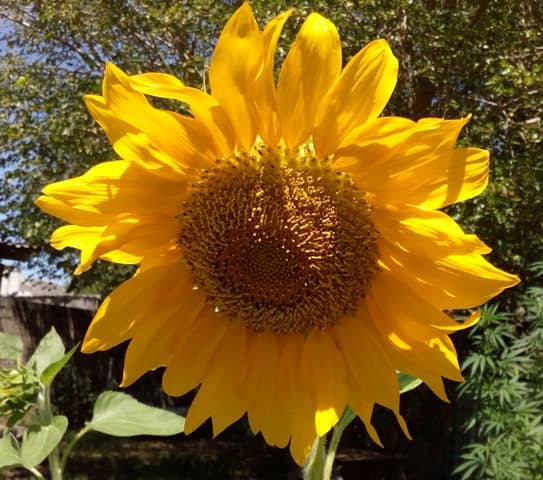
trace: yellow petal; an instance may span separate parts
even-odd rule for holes
[[[383,162],[392,158],[397,151],[411,134],[411,130],[415,125],[414,121],[401,117],[381,117],[364,124],[352,130],[345,138],[334,155],[334,167],[348,173],[359,173],[373,166],[376,161]]]
[[[281,397],[278,384],[279,380],[279,353],[278,336],[268,331],[260,333],[249,333],[250,343],[247,362],[248,368],[246,390],[247,388],[247,406],[249,425],[254,433],[261,432],[268,444],[283,447],[287,445],[290,435],[289,421],[284,398]]]
[[[125,354],[122,383],[123,387],[130,385],[148,371],[166,365],[173,353],[175,344],[195,320],[204,307],[205,295],[202,291],[193,291],[192,282],[190,278],[183,283],[182,287],[172,286],[162,294],[160,308],[156,308],[152,315],[137,324],[133,330],[132,337]]]
[[[410,203],[420,205],[426,208],[441,208],[450,204],[460,202],[477,196],[486,189],[488,181],[489,151],[476,148],[461,148],[453,150],[448,158],[442,158],[440,164],[436,164],[435,168],[444,173],[433,181],[429,180],[416,185],[409,194],[408,199]]]
[[[279,15],[270,21],[266,26],[262,34],[263,44],[263,67],[257,79],[256,83],[257,89],[255,97],[257,109],[259,133],[264,142],[268,145],[277,145],[281,137],[281,133],[277,107],[276,90],[274,76],[275,56],[277,43],[284,24],[293,11],[289,10]]]
[[[45,212],[70,223],[83,226],[93,227],[100,226],[102,227],[109,217],[102,214],[94,209],[75,209],[64,202],[48,196],[42,195],[35,200],[36,205]]]
[[[409,124],[405,122],[403,126],[399,123],[396,135],[391,138],[384,140],[390,148],[392,155],[377,156],[371,159],[360,158],[364,163],[364,168],[359,171],[359,178],[367,182],[376,181],[378,176],[381,183],[386,182],[389,177],[393,180],[398,177],[425,169],[430,172],[442,156],[451,153],[461,130],[470,118],[447,120],[436,118],[424,118],[407,128]],[[367,130],[363,129],[352,141],[357,140],[364,144],[364,135],[372,135],[374,130],[371,123]],[[356,150],[356,143],[351,147],[345,146],[349,153],[361,155],[365,152]],[[356,173],[353,168],[352,174]]]
[[[291,430],[290,451],[293,458],[299,466],[303,465],[311,448],[313,442],[316,437],[315,416],[315,400],[307,387],[307,381],[304,377],[301,370],[301,363],[304,341],[303,335],[288,335],[282,345],[280,363],[280,377],[286,380],[283,386],[288,405]]]
[[[424,300],[399,281],[384,272],[380,272],[372,280],[372,285],[368,297],[368,303],[371,314],[382,331],[382,338],[389,338],[393,334],[401,339],[403,343],[409,347],[409,357],[429,374],[448,378],[460,382],[462,378],[454,346],[448,337],[436,326],[445,325],[448,329],[456,326],[458,331],[467,326],[455,322],[441,311]],[[391,302],[386,301],[392,290],[397,301]]]
[[[277,95],[279,115],[283,137],[288,147],[296,147],[304,141],[312,134],[315,118],[320,102],[339,74],[341,67],[341,47],[339,35],[333,23],[316,13],[312,13],[308,16],[296,37],[282,66],[279,78]]]
[[[42,191],[46,196],[53,197],[68,206],[86,213],[91,212],[114,216],[122,213],[135,212],[142,216],[157,213],[175,216],[179,211],[179,206],[186,196],[189,177],[185,176],[174,177],[169,180],[149,174],[147,170],[134,163],[125,161],[111,161],[101,163],[91,168],[83,175],[47,185]],[[101,221],[99,225],[106,223],[106,218],[97,216]]]
[[[215,146],[216,156],[228,156],[232,153],[235,141],[233,128],[229,118],[223,108],[215,98],[203,91],[195,88],[186,86],[173,75],[152,72],[129,76],[129,81],[132,88],[141,93],[161,98],[174,99],[187,104],[196,118],[202,121],[211,132],[211,138]]]
[[[454,149],[454,145],[461,129],[470,117],[458,120],[422,119],[409,130],[400,131],[389,139],[384,139],[370,150],[366,150],[362,133],[357,140],[362,143],[361,147],[353,144],[340,149],[337,167],[351,174],[356,184],[362,189],[372,193],[372,202],[382,204],[396,204],[405,203],[430,208],[438,208],[451,203],[467,199],[479,194],[486,186],[488,179],[488,152],[477,148]]]
[[[232,15],[226,24],[220,36],[210,62],[209,77],[212,95],[218,100],[228,115],[233,125],[238,145],[243,150],[248,151],[252,145],[257,134],[256,115],[251,94],[258,73],[262,66],[262,37],[248,2],[244,2],[240,8]]]
[[[174,355],[168,361],[167,367],[163,376],[163,389],[169,396],[181,396],[198,386],[205,378],[210,361],[216,350],[221,343],[228,325],[228,320],[208,307],[202,311],[200,315],[183,336],[176,343]]]
[[[433,258],[439,258],[453,254],[485,254],[490,252],[490,248],[483,243],[476,235],[465,234],[460,227],[453,219],[443,212],[434,210],[427,210],[407,205],[387,205],[385,206],[375,206],[372,213],[372,220],[380,235],[394,245],[408,253],[412,253]]]
[[[71,225],[66,225],[60,227],[54,231],[50,239],[51,246],[57,250],[61,250],[69,246],[81,250],[80,262],[75,271],[75,274],[80,274],[87,270],[94,261],[100,257],[95,252],[98,244],[102,241],[106,227],[82,227]],[[140,257],[133,257],[134,263],[138,263]],[[109,239],[105,238],[106,242]]]
[[[146,223],[134,218],[121,218],[101,229],[94,227],[64,226],[56,230],[51,237],[51,243],[55,248],[60,249],[70,246],[81,249],[81,261],[74,273],[79,274],[87,270],[96,259],[101,258],[111,261],[122,263],[138,263],[146,255],[152,255],[175,245],[179,228],[174,219],[166,217],[163,222],[151,223]]]
[[[43,189],[44,194],[36,202],[42,209],[75,225],[61,227],[54,232],[51,241],[54,248],[61,249],[70,246],[82,250],[81,264],[77,271],[79,273],[89,267],[94,260],[100,258],[119,263],[138,263],[144,255],[155,255],[158,250],[170,248],[175,243],[180,227],[175,217],[186,194],[188,177],[182,176],[169,180],[149,174],[147,170],[133,163],[124,161],[102,162],[81,176],[51,184]]]
[[[166,250],[175,246],[180,227],[173,215],[164,215],[160,212],[152,215],[140,213],[141,219],[135,218],[139,215],[125,214],[101,214],[95,206],[82,204],[75,206],[70,205],[66,202],[45,195],[36,199],[36,204],[45,211],[62,219],[75,224],[63,226],[54,231],[51,237],[51,243],[54,248],[61,250],[67,247],[72,247],[81,250],[81,262],[75,274],[85,271],[98,258],[121,264],[132,264],[141,262],[144,255],[155,256]]]
[[[131,278],[115,289],[103,302],[96,313],[86,333],[81,350],[85,353],[93,353],[99,350],[105,350],[119,344],[131,337],[135,325],[143,319],[152,318],[155,309],[160,305],[164,292],[168,290],[171,285],[190,277],[190,271],[184,268],[180,262],[175,262],[162,265],[158,267],[146,270],[140,270]],[[145,298],[146,302],[141,302],[141,298]]]
[[[518,277],[507,273],[493,266],[478,254],[452,255],[438,259],[406,252],[397,246],[380,237],[378,241],[379,263],[382,268],[411,288],[430,303],[440,309],[460,309],[477,307],[500,293],[505,289],[514,286],[520,281]]]
[[[211,416],[212,418],[214,436],[218,435],[225,428],[240,418],[246,412],[246,400],[243,394],[242,384],[246,376],[247,358],[247,328],[240,322],[231,320],[222,342],[211,361],[208,371],[192,404],[188,411],[185,423],[185,433],[189,434]]]
[[[398,70],[398,62],[386,41],[381,39],[372,42],[367,45],[351,59],[332,88],[328,91],[321,104],[317,115],[314,136],[315,149],[318,156],[326,156],[335,152],[343,139],[355,128],[378,117],[386,105],[396,85]]]
[[[302,375],[306,378],[306,382],[310,387],[315,400],[316,409],[315,418],[316,435],[323,436],[337,423],[345,407],[347,398],[347,386],[344,361],[341,353],[331,339],[325,332],[314,330],[305,341],[301,367]]]
[[[378,403],[390,409],[394,415],[407,438],[411,439],[406,423],[400,413],[399,406],[400,399],[398,379],[387,348],[374,326],[370,316],[370,311],[366,302],[361,302],[357,311],[355,317],[344,317],[339,325],[333,328],[337,333],[340,348],[343,352],[346,366],[349,385],[349,402],[357,412],[361,412],[362,418],[368,431],[377,444],[381,444],[378,436],[367,419],[369,404]],[[352,398],[355,394],[359,398]]]
[[[164,111],[154,108],[143,95],[132,88],[128,77],[123,71],[111,64],[107,64],[103,85],[103,96],[87,95],[85,101],[90,112],[95,119],[104,129],[111,143],[118,154],[126,160],[138,161],[153,171],[162,166],[179,173],[183,173],[191,166],[199,167],[210,164],[214,154],[209,148],[209,135],[198,120],[180,116],[172,112]]]
[[[352,375],[348,375],[348,385],[349,389],[348,400],[349,405],[362,421],[369,435],[374,442],[383,448],[383,444],[377,432],[371,423],[374,403],[366,400],[366,392],[358,384],[354,379]]]
[[[275,389],[278,379],[277,371],[273,368],[277,365],[278,359],[278,347],[275,336],[268,331],[265,331],[260,334],[249,334],[249,341],[248,357],[247,390],[248,420],[252,431],[256,434],[261,430],[265,419],[271,409],[269,404],[275,394]]]
[[[347,369],[356,381],[365,392],[365,398],[372,403],[378,403],[390,409],[394,412],[399,412],[399,386],[395,370],[379,342],[378,336],[373,330],[366,305],[363,301],[357,311],[355,317],[344,317],[334,328],[338,335],[339,346],[342,351]]]
[[[475,197],[485,190],[488,182],[489,151],[475,148],[461,148],[437,155],[424,164],[415,164],[412,169],[404,170],[390,176],[386,179],[382,178],[380,187],[374,182],[378,181],[374,171],[361,180],[357,177],[360,186],[364,185],[375,194],[373,201],[377,203],[407,203],[426,208],[439,208]]]
[[[88,257],[94,249],[105,229],[105,227],[82,227],[74,225],[63,225],[55,230],[52,235],[50,241],[52,247],[58,250],[61,250],[69,246],[70,247],[76,248],[84,252],[83,255]],[[82,260],[83,263],[88,263],[87,260]]]

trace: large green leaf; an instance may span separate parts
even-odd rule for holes
[[[10,359],[18,361],[22,360],[23,343],[20,337],[0,332],[0,358],[5,359]]]
[[[0,439],[0,469],[5,467],[18,465],[22,464],[22,461],[18,451],[18,447],[16,439],[10,434],[8,434],[1,438]]]
[[[50,385],[56,376],[65,365],[71,358],[80,344],[77,344],[71,349],[62,357],[58,360],[52,363],[46,367],[41,376],[40,379],[44,386]]]
[[[106,391],[99,395],[95,403],[92,420],[86,426],[92,430],[118,437],[127,437],[141,435],[159,435],[164,436],[177,434],[182,432],[184,428],[184,418],[174,413],[161,409],[143,404],[128,395],[121,392]]]
[[[21,463],[27,468],[32,468],[42,463],[60,442],[68,426],[68,421],[67,417],[59,415],[54,417],[51,423],[45,426],[41,425],[33,425],[27,429],[23,435],[20,451],[21,459]]]
[[[53,326],[50,331],[42,338],[35,350],[28,363],[29,366],[33,365],[37,373],[38,377],[41,377],[42,373],[52,364],[60,360],[65,355],[65,348],[61,339]]]

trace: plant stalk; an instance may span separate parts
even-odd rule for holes
[[[52,422],[53,416],[52,407],[50,397],[50,390],[49,386],[45,386],[39,397],[38,404],[40,419],[46,426]],[[51,476],[51,480],[63,480],[63,472],[60,465],[59,450],[58,445],[50,454],[48,457],[49,468]]]
[[[45,478],[37,468],[33,467],[27,468],[29,467],[25,468],[35,476],[33,477],[35,477],[41,480],[44,480]]]
[[[85,426],[74,436],[65,448],[62,456],[60,462],[60,468],[62,472],[64,472],[68,458],[75,445],[84,435],[90,431],[89,427]]]
[[[317,437],[314,442],[310,453],[303,469],[303,480],[323,480],[325,451],[326,439],[326,435],[321,437]]]

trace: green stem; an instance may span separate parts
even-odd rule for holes
[[[40,471],[33,467],[27,468],[29,467],[25,468],[30,472],[37,478],[42,480],[46,479],[45,478],[41,473]]]
[[[332,472],[336,454],[342,435],[345,429],[351,422],[354,418],[354,413],[351,419],[351,414],[347,409],[338,423],[335,427],[334,427],[331,440],[325,457],[324,464],[323,480],[331,480]]]
[[[42,386],[41,390],[39,394],[37,403],[40,421],[43,425],[47,425],[51,423],[53,418],[52,406],[50,396],[50,390],[49,386]],[[51,476],[51,480],[63,480],[63,473],[59,461],[59,451],[58,446],[48,455],[48,463]],[[37,478],[44,478],[43,476]]]
[[[60,461],[60,467],[61,471],[65,471],[65,467],[70,454],[75,445],[84,435],[90,431],[89,427],[85,426],[73,437],[64,450],[63,454]]]
[[[303,480],[324,480],[323,474],[324,468],[324,459],[325,453],[326,435],[321,437],[317,437],[314,442],[306,464],[303,470]]]

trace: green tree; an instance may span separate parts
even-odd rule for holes
[[[542,194],[543,166],[541,159],[543,96],[543,28],[541,4],[535,1],[491,2],[487,1],[433,0],[414,2],[403,0],[360,1],[256,0],[251,2],[261,23],[290,6],[297,9],[283,37],[290,39],[307,13],[313,9],[333,19],[342,34],[345,61],[371,38],[386,37],[402,63],[399,83],[387,112],[415,118],[426,116],[458,117],[471,112],[474,117],[462,136],[462,142],[489,148],[492,154],[492,183],[484,196],[453,209],[466,228],[475,230],[495,249],[494,262],[529,277],[528,264],[543,256],[543,243],[539,227],[543,222]],[[47,251],[46,240],[58,222],[40,213],[32,203],[45,183],[83,173],[92,164],[114,156],[102,132],[84,109],[82,94],[99,91],[104,64],[108,59],[132,73],[144,71],[163,71],[175,74],[187,84],[202,87],[205,83],[207,62],[220,29],[239,2],[203,0],[124,0],[85,2],[81,0],[0,0],[1,35],[0,64],[0,163],[5,179],[0,198],[3,220],[0,226],[1,238],[22,241]],[[84,275],[74,286],[102,291],[110,288],[111,282],[104,286],[104,278],[119,281],[118,270],[103,265]],[[74,255],[55,255],[54,264],[65,272],[74,266]],[[286,39],[278,57],[285,53]],[[44,264],[52,265],[50,256]]]

